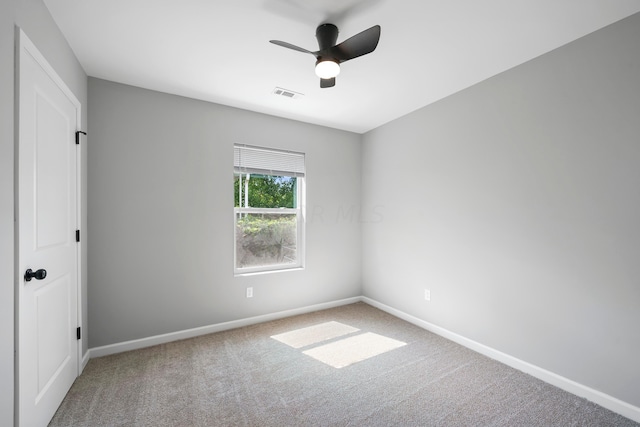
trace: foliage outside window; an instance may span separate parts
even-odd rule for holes
[[[304,154],[236,144],[234,148],[234,197],[235,261],[234,272],[238,274],[303,267],[303,244],[304,218],[302,214],[301,204],[304,182]]]

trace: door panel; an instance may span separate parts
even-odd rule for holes
[[[40,90],[35,93],[36,121],[35,138],[36,148],[35,152],[36,196],[35,215],[36,213],[37,248],[44,248],[55,245],[68,244],[73,231],[69,229],[69,199],[70,179],[69,172],[70,168],[69,161],[73,145],[68,144],[68,138],[74,132],[64,111],[59,111],[55,104],[56,100],[48,100]]]
[[[18,214],[17,218],[18,270],[17,290],[18,306],[17,386],[18,410],[17,418],[20,426],[43,426],[47,425],[78,374],[78,342],[75,335],[78,319],[78,247],[75,241],[75,231],[77,227],[77,158],[75,134],[80,115],[80,104],[24,33],[19,33],[19,80],[18,111],[19,129],[17,154],[18,184]],[[26,269],[47,271],[46,277],[29,281],[22,277]]]
[[[70,310],[69,304],[70,298],[70,277],[66,275],[34,291],[35,305],[37,309],[36,317],[38,338],[37,359],[38,363],[37,376],[38,387],[36,401],[39,401],[52,382],[56,380],[67,365],[75,352],[72,347],[71,332],[73,328],[67,315]]]

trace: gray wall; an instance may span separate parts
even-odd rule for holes
[[[90,148],[89,157],[89,190],[90,277],[89,300],[90,348],[357,296],[361,294],[360,225],[354,209],[359,207],[361,135],[340,131],[90,78],[89,93]],[[233,276],[233,143],[244,143],[306,152],[307,189],[306,266],[305,270],[240,277]],[[254,286],[254,298],[245,298],[246,286]]]
[[[14,134],[18,131],[14,130],[14,67],[15,25],[20,26],[43,54],[83,105],[83,126],[86,126],[87,77],[41,0],[3,0],[0,6],[0,237],[0,425],[9,426],[13,424],[14,362],[14,187]],[[83,271],[82,284],[86,299],[86,245],[83,255]],[[83,169],[83,186],[86,195],[86,169]],[[86,209],[83,209],[83,228],[86,229]],[[83,323],[86,329],[86,309],[83,314]],[[83,351],[87,350],[87,342]]]
[[[6,5],[4,1],[0,7],[0,237],[0,399],[0,425],[13,426],[13,403],[14,369],[13,359],[14,347],[14,234],[13,209],[14,182],[13,178],[14,168],[13,116],[14,110],[13,100],[14,52],[14,25],[16,5],[19,0],[15,0]]]
[[[476,341],[640,407],[640,365],[637,358],[640,353],[640,222],[640,14],[629,18],[365,134],[363,145],[363,205],[380,209],[384,216],[363,225],[363,288],[366,296]],[[424,288],[431,290],[431,303],[423,299]]]

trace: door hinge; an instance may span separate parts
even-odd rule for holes
[[[81,327],[77,327],[76,334],[77,340],[80,340],[81,338]]]
[[[86,134],[88,133],[81,131],[76,131],[75,136],[76,137],[75,139],[76,145],[79,145],[80,143],[80,134],[88,135]]]
[[[76,242],[80,242],[80,230],[76,230]]]

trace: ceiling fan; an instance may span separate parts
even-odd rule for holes
[[[376,49],[379,41],[381,31],[381,27],[377,25],[361,32],[337,45],[338,29],[334,24],[326,23],[317,27],[316,32],[316,36],[319,46],[319,50],[314,52],[305,49],[280,40],[270,40],[271,43],[297,51],[310,54],[315,56],[317,60],[315,69],[317,74],[320,79],[320,88],[326,88],[335,86],[335,79],[340,71],[340,64],[347,61],[372,52]]]

